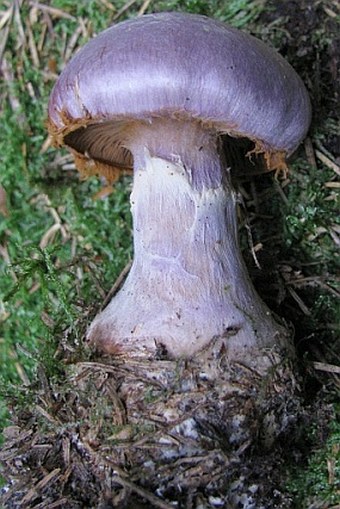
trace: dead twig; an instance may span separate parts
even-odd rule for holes
[[[109,302],[116,293],[120,287],[131,268],[132,264],[132,261],[129,261],[123,269],[112,287],[108,293],[102,305],[102,309],[104,309]]]
[[[174,506],[160,499],[156,496],[150,492],[142,488],[131,481],[125,478],[120,477],[119,474],[116,474],[113,479],[116,482],[122,486],[122,487],[127,488],[149,502],[155,507],[162,509],[173,509]]]
[[[313,366],[316,370],[321,371],[338,374],[340,375],[340,366],[333,365],[320,362],[313,362]]]
[[[322,277],[314,276],[308,276],[310,277],[305,277],[293,280],[293,279],[287,282],[288,287],[289,285],[297,287],[312,286],[317,285],[321,287],[334,295],[335,297],[340,298],[340,292],[339,292],[334,288],[324,281]]]
[[[330,169],[334,171],[336,174],[340,176],[340,167],[332,160],[328,157],[322,152],[321,151],[316,149],[315,152],[316,157],[326,166]]]
[[[281,186],[279,182],[275,179],[274,181],[274,185],[275,189],[278,193],[285,205],[288,205],[289,203],[289,201]]]
[[[294,289],[289,286],[288,285],[287,289],[292,298],[293,298],[298,305],[302,312],[307,316],[311,316],[311,312],[309,309],[298,294],[296,293]]]
[[[311,139],[308,137],[307,137],[304,143],[304,146],[307,158],[308,161],[311,166],[316,169],[317,167],[316,159],[315,157],[315,153]]]

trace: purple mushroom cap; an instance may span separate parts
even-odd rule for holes
[[[101,33],[76,54],[60,76],[52,92],[49,104],[50,131],[59,142],[73,148],[79,153],[86,154],[92,159],[115,165],[132,166],[131,155],[121,146],[120,131],[132,120],[147,120],[155,117],[192,118],[230,135],[251,138],[263,152],[280,152],[288,156],[305,136],[309,126],[311,114],[309,98],[302,81],[290,65],[274,50],[255,38],[215,20],[198,15],[179,13],[162,13],[148,15],[118,24]]]

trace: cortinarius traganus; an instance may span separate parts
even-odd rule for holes
[[[190,356],[218,343],[231,359],[240,359],[251,364],[253,353],[277,343],[285,344],[285,336],[252,286],[239,250],[236,211],[236,197],[230,181],[228,165],[221,147],[221,136],[246,137],[254,142],[254,151],[263,153],[269,170],[282,167],[286,158],[306,135],[311,115],[309,98],[302,82],[290,65],[277,53],[255,38],[220,22],[203,16],[178,13],[162,13],[148,15],[118,24],[101,33],[82,48],[66,67],[54,87],[49,104],[49,126],[55,142],[72,148],[80,169],[113,179],[119,169],[133,167],[134,179],[131,201],[134,233],[134,262],[124,285],[105,310],[96,317],[88,333],[90,340],[106,352],[156,353],[159,347],[171,357]]]

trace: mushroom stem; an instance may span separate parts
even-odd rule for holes
[[[276,324],[267,308],[256,293],[250,280],[239,248],[236,211],[236,195],[230,183],[229,172],[218,149],[219,142],[217,133],[194,122],[159,120],[130,129],[126,136],[125,146],[132,152],[134,159],[134,180],[131,202],[134,230],[134,261],[130,272],[122,288],[103,312],[96,317],[89,331],[89,339],[109,353],[125,352],[148,355],[161,352],[172,358],[189,357],[203,350],[223,348],[230,359],[240,359],[251,366],[254,353],[286,340],[281,327]]]

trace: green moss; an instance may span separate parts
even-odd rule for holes
[[[303,468],[300,467],[292,472],[290,481],[287,487],[294,497],[294,508],[299,509],[307,509],[312,506],[314,507],[313,503],[318,503],[317,507],[330,507],[340,503],[340,427],[339,420],[331,424],[330,436],[325,445],[321,448],[316,450],[309,458],[307,466]]]
[[[154,11],[158,12],[165,11],[178,11],[189,12],[197,14],[201,14],[219,19],[226,22],[238,28],[245,28],[250,23],[255,21],[263,10],[264,8],[264,2],[261,0],[231,0],[227,2],[219,0],[214,0],[207,2],[200,0],[160,0],[156,5],[152,6]]]

